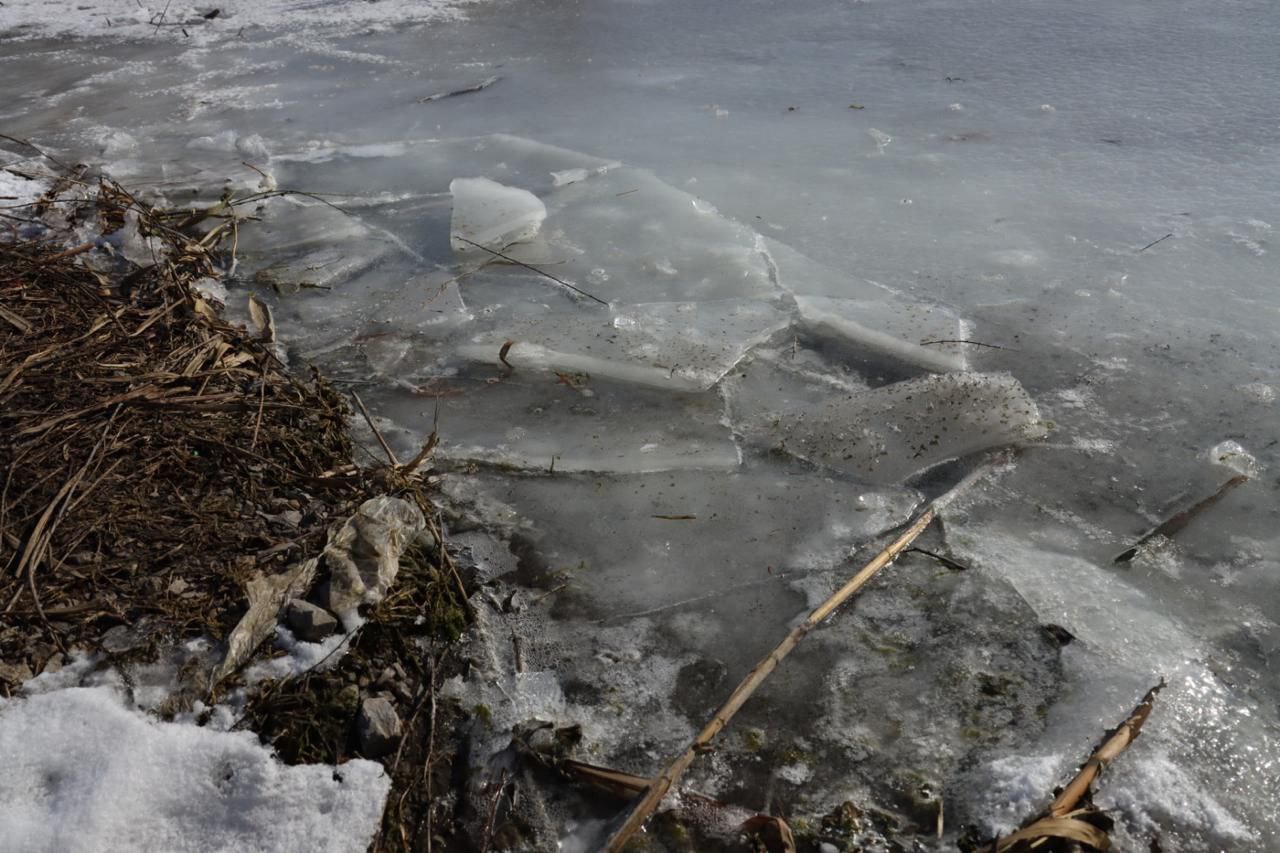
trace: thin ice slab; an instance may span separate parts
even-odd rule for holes
[[[735,407],[735,424],[747,441],[756,447],[783,453],[871,482],[890,483],[902,481],[940,463],[989,448],[1022,443],[1043,433],[1037,406],[1019,383],[1008,374],[948,373],[911,379],[878,388],[830,395],[824,402],[762,411],[740,405]]]
[[[794,298],[800,326],[815,336],[840,342],[853,350],[873,353],[937,372],[964,370],[967,365],[962,345],[954,342],[968,338],[968,325],[949,308],[909,297],[888,287],[847,272],[837,271],[817,263],[778,241],[761,237],[761,248],[773,265],[779,286]]]
[[[413,388],[363,392],[367,402],[409,436],[408,447],[421,442],[437,424],[443,439],[436,458],[455,463],[478,463],[506,469],[539,472],[650,472],[679,469],[734,470],[740,463],[740,452],[723,420],[722,404],[718,395],[674,393],[634,387],[578,372],[548,373],[474,364],[451,374],[421,381]]]
[[[738,588],[754,588],[841,563],[853,546],[905,521],[920,499],[915,490],[865,487],[849,481],[806,474],[782,465],[763,464],[730,473],[697,471],[625,476],[561,475],[513,479],[483,478],[476,487],[496,502],[514,507],[520,528],[538,562],[549,572],[563,569],[572,594],[597,618],[622,618],[684,607],[700,600],[705,603]],[[796,612],[774,614],[783,626]],[[457,483],[459,497],[466,498],[467,483]]]

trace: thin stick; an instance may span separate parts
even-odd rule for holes
[[[580,295],[607,307],[609,303],[563,280],[537,268],[463,237],[453,234],[453,238],[488,252],[494,256],[508,262],[529,270],[553,281]]]
[[[91,250],[98,244],[94,241],[89,241],[68,249],[59,253],[40,259],[41,264],[51,263],[81,254]]]
[[[266,374],[266,363],[264,360],[262,370],[262,374],[260,378],[260,392],[254,428],[249,449],[252,451],[256,446],[259,435],[265,404],[265,391],[267,383]]]
[[[1007,347],[966,339],[939,339],[922,341],[920,345],[923,346],[949,344],[964,344],[1000,350],[1007,350]]]
[[[1140,253],[1174,236],[1174,233],[1169,233],[1139,249],[1136,253]]]
[[[685,751],[665,770],[651,780],[642,799],[634,806],[625,822],[607,841],[605,849],[611,853],[622,850],[628,840],[644,823],[683,774],[695,757],[727,724],[758,687],[809,631],[825,619],[920,535],[936,515],[931,506],[909,526],[896,540],[883,550],[838,591],[812,612],[804,622],[790,632],[778,646],[756,665]]]
[[[1132,561],[1144,544],[1158,536],[1171,538],[1183,529],[1202,513],[1216,504],[1228,493],[1240,485],[1248,481],[1250,477],[1243,475],[1237,475],[1224,482],[1215,493],[1203,499],[1190,507],[1175,514],[1144,535],[1131,547],[1114,558],[1114,563],[1126,563]]]
[[[507,772],[505,769],[501,771],[495,793],[490,803],[489,811],[484,830],[480,853],[487,853],[493,838],[493,832],[497,814],[507,782]]]
[[[417,99],[419,103],[427,103],[461,95],[481,91],[491,86],[500,80],[501,76],[493,76],[484,80],[477,84],[454,90],[441,92],[428,96]]]
[[[995,469],[989,462],[967,476],[948,492],[936,499],[890,544],[881,551],[845,584],[817,608],[756,665],[689,745],[668,767],[650,781],[644,796],[633,805],[624,822],[607,840],[603,848],[608,853],[619,853],[630,839],[643,825],[691,764],[697,754],[705,749],[778,665],[812,629],[826,619],[920,536],[936,516],[937,512],[968,487]]]
[[[430,775],[433,768],[436,731],[437,708],[436,703],[437,675],[440,663],[444,654],[432,660],[432,668],[429,689],[430,712],[427,754],[423,767],[423,779],[425,783],[428,804],[426,818],[427,853],[432,853],[433,819],[434,808],[436,804],[433,794]]]
[[[352,391],[352,395],[358,407],[366,422],[370,427],[379,443],[386,454],[393,467],[400,468],[401,466],[397,458],[391,449],[378,428],[375,424],[358,394]]]

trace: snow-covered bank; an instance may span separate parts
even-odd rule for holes
[[[389,781],[380,764],[357,759],[336,767],[317,765],[285,766],[250,732],[225,732],[186,723],[163,723],[127,706],[118,687],[67,687],[21,699],[0,700],[0,827],[0,851],[67,851],[138,850],[159,851],[333,851],[339,853],[365,849],[379,824]]]

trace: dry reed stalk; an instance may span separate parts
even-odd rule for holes
[[[1163,680],[1147,692],[1123,723],[1109,735],[1056,797],[1045,812],[1011,835],[997,839],[978,853],[1012,853],[1017,850],[1031,850],[1053,837],[1087,844],[1099,850],[1106,850],[1110,842],[1106,832],[1082,818],[1097,812],[1091,805],[1080,806],[1088,798],[1091,785],[1102,773],[1138,736],[1153,708],[1156,695],[1166,686]]]

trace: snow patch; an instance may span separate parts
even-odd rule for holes
[[[249,732],[218,732],[188,724],[162,723],[125,707],[117,690],[102,686],[59,690],[22,699],[0,700],[0,751],[6,770],[0,777],[0,813],[4,814],[6,849],[78,851],[132,849],[230,851],[255,850],[298,851],[341,851],[365,849],[378,826],[390,781],[379,764],[358,759],[335,768],[327,765],[285,766]]]

